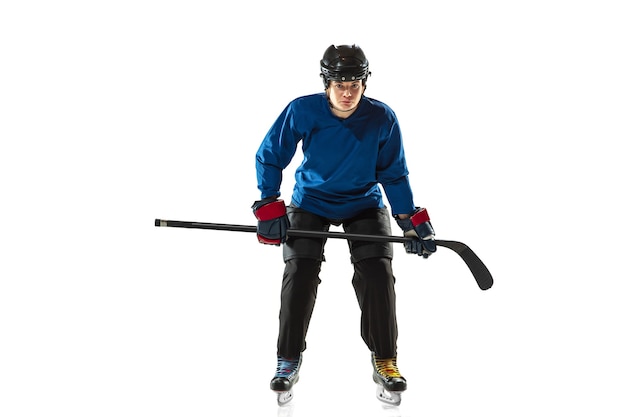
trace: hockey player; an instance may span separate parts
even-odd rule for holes
[[[320,62],[324,92],[297,98],[289,103],[266,134],[256,154],[257,181],[262,198],[254,202],[252,208],[257,220],[257,237],[262,244],[283,245],[284,270],[282,286],[277,349],[278,363],[276,373],[270,384],[271,389],[278,393],[278,401],[282,404],[291,399],[291,390],[298,379],[307,331],[315,303],[326,240],[318,238],[287,237],[288,228],[328,232],[330,225],[342,226],[346,233],[384,235],[391,235],[390,216],[381,193],[381,184],[391,207],[391,213],[404,234],[415,238],[404,245],[406,252],[426,257],[436,251],[433,228],[426,210],[415,206],[398,121],[392,109],[380,101],[363,96],[370,73],[368,59],[358,45],[332,45],[326,49]],[[396,360],[396,346],[397,336],[395,280],[392,270],[392,244],[364,241],[347,241],[354,270],[352,282],[361,311],[361,335],[371,354],[374,381],[379,385],[378,399],[394,404],[400,403],[400,394],[407,386],[405,378],[399,372]],[[290,163],[300,142],[304,157],[295,174],[296,181],[289,206],[280,197],[282,172]]]

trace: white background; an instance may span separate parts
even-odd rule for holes
[[[12,1],[0,5],[0,222],[0,416],[204,416],[233,415],[486,416],[625,415],[624,268],[623,142],[626,137],[625,16],[617,1],[565,1],[311,2],[308,7],[285,1],[122,1]],[[254,225],[250,204],[258,198],[253,158],[263,135],[290,99],[322,90],[318,63],[327,45],[357,42],[366,51],[373,72],[366,94],[390,104],[400,118],[416,203],[429,209],[438,238],[467,242],[491,269],[496,283],[490,291],[479,290],[461,259],[444,248],[426,261],[396,248],[400,368],[410,384],[399,408],[385,409],[375,398],[368,352],[359,335],[359,311],[351,286],[351,270],[345,241],[330,241],[300,379],[291,408],[278,409],[268,383],[273,374],[282,264],[280,248],[259,245],[253,234],[154,227],[154,218]],[[292,182],[292,171],[286,172],[282,196],[289,200]]]

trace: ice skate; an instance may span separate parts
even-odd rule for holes
[[[278,356],[278,360],[276,373],[270,383],[270,388],[277,393],[277,400],[279,405],[284,405],[293,399],[293,386],[299,381],[299,370],[302,360],[302,356],[294,359],[289,359]]]
[[[388,404],[396,406],[400,404],[401,400],[401,393],[406,390],[407,386],[405,378],[401,376],[397,366],[395,357],[382,359],[377,357],[372,353],[373,379],[377,386],[377,398],[381,401]]]

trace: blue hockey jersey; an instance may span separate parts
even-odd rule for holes
[[[337,118],[331,111],[325,92],[297,98],[289,103],[269,130],[256,153],[257,184],[263,198],[274,195],[279,196],[283,170],[289,165],[296,152],[298,144],[302,142],[303,159],[296,171],[291,203],[303,209],[332,220],[339,220],[349,218],[368,208],[383,208],[384,204],[379,184],[382,185],[393,214],[412,213],[415,207],[409,181],[401,134],[396,115],[387,105],[374,99],[363,96],[356,111],[346,119]]]

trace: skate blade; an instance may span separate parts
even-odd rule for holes
[[[390,405],[397,406],[401,403],[401,394],[398,392],[394,392],[388,391],[380,385],[378,385],[377,390],[377,398],[381,401],[385,403]]]
[[[278,392],[277,395],[277,401],[279,406],[283,406],[290,402],[293,398],[293,392],[291,391],[287,391],[283,392]]]

